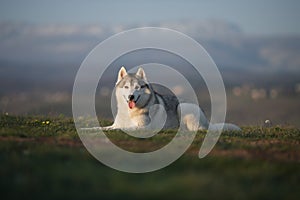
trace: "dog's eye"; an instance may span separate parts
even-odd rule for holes
[[[128,86],[124,86],[125,90],[126,89],[130,88]]]
[[[139,86],[135,86],[136,91],[138,88],[139,90]]]

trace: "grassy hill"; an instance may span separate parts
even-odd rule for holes
[[[127,199],[260,199],[300,199],[300,130],[294,128],[277,126],[268,128],[256,127],[244,127],[242,132],[224,132],[213,150],[206,158],[199,159],[197,155],[206,132],[199,132],[190,148],[182,157],[166,168],[155,172],[143,174],[130,174],[117,171],[109,168],[99,162],[89,154],[82,144],[76,132],[72,119],[64,117],[23,117],[3,115],[0,118],[0,188],[2,199],[65,199],[69,198],[76,199],[114,199],[118,198]],[[120,131],[110,131],[106,133],[111,140],[122,148],[137,152],[154,150],[164,145],[171,140],[174,135],[175,131],[165,131],[150,139],[144,140],[131,138]]]

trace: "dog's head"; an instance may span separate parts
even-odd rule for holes
[[[140,67],[138,70],[135,74],[127,73],[126,69],[122,66],[118,74],[118,79],[116,85],[116,94],[119,102],[120,101],[125,101],[128,105],[129,109],[139,108],[143,108],[151,97],[152,92],[147,80],[144,70]]]

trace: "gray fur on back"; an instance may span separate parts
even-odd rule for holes
[[[167,129],[178,128],[179,124],[179,117],[177,111],[177,107],[178,109],[179,102],[176,96],[174,95],[162,95],[155,92],[154,92],[156,95],[157,96],[163,101],[166,113],[167,113],[167,117],[166,122],[164,128],[165,129]]]

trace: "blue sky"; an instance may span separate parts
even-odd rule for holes
[[[300,35],[300,29],[299,22],[300,16],[300,1],[296,0],[198,0],[189,1],[171,0],[110,0],[25,0],[0,0],[0,21],[25,22],[43,24],[51,23],[84,24],[100,23],[105,24],[139,24],[164,21],[189,20],[200,20],[213,19],[222,20],[236,24],[247,34],[254,35]]]

